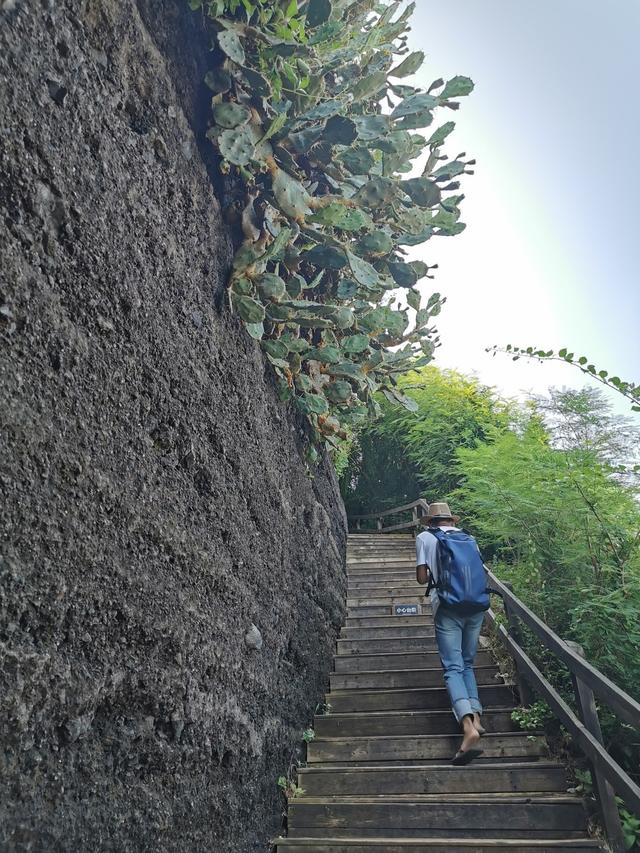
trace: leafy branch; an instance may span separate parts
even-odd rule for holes
[[[632,402],[632,411],[640,411],[640,385],[626,381],[615,375],[610,376],[607,370],[600,370],[584,356],[577,357],[566,348],[560,349],[557,353],[553,350],[541,350],[534,347],[521,348],[510,345],[503,347],[494,346],[486,349],[495,355],[499,352],[509,354],[515,362],[521,358],[536,359],[541,362],[546,361],[556,361],[570,364],[580,370],[585,374],[609,388],[618,392]]]

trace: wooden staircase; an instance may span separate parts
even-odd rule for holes
[[[300,770],[298,783],[305,793],[288,804],[288,837],[277,840],[277,850],[289,853],[480,853],[502,849],[515,853],[600,850],[599,844],[587,836],[587,817],[582,799],[567,794],[569,785],[564,767],[548,758],[544,738],[520,732],[510,718],[516,700],[512,685],[504,684],[487,650],[478,652],[477,671],[487,733],[482,740],[483,756],[466,768],[449,764],[461,737],[450,709],[435,644],[432,614],[415,579],[415,553],[413,537],[402,534],[376,535],[358,534],[349,536],[347,621],[338,640],[330,691],[326,698],[331,712],[314,718],[315,739],[308,745],[308,764]],[[396,615],[396,610],[418,605],[418,615]]]

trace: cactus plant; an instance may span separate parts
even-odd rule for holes
[[[423,51],[406,52],[406,35],[413,4],[401,11],[398,3],[387,0],[348,3],[341,0],[317,0],[274,4],[266,0],[187,0],[209,18],[218,66],[208,71],[205,81],[212,93],[212,126],[207,135],[220,158],[230,195],[236,194],[242,229],[230,272],[229,300],[277,375],[281,399],[294,399],[310,421],[316,438],[335,446],[346,426],[379,411],[374,392],[382,388],[394,402],[409,405],[394,388],[397,375],[429,361],[439,341],[432,325],[444,301],[438,293],[424,300],[417,282],[431,271],[423,261],[405,260],[405,246],[415,246],[435,236],[453,236],[462,230],[458,176],[470,173],[473,162],[462,155],[450,160],[441,152],[455,125],[449,121],[426,133],[440,107],[458,108],[454,99],[468,95],[474,86],[467,76],[435,81],[426,92],[404,81],[423,64]],[[423,151],[426,155],[421,177],[408,177]],[[381,99],[388,94],[391,110],[382,112]]]
[[[216,124],[224,128],[230,129],[238,127],[240,125],[247,124],[251,116],[250,109],[240,104],[229,101],[222,101],[213,105],[213,116]]]
[[[243,127],[238,129],[228,129],[222,132],[218,138],[218,144],[221,155],[229,162],[239,166],[245,166],[249,164],[255,152],[255,147],[250,133],[247,127]]]

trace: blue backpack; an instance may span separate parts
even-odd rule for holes
[[[435,584],[431,578],[427,590],[427,596],[433,587],[436,588],[440,603],[463,614],[477,613],[489,609],[490,603],[486,571],[474,537],[464,531],[444,531],[439,528],[429,528],[428,532],[438,540],[438,580]]]

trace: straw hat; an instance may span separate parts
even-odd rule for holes
[[[432,521],[438,519],[445,519],[452,518],[455,524],[460,520],[460,516],[454,515],[451,511],[448,504],[444,502],[435,502],[429,505],[427,514],[421,519],[425,522]]]

